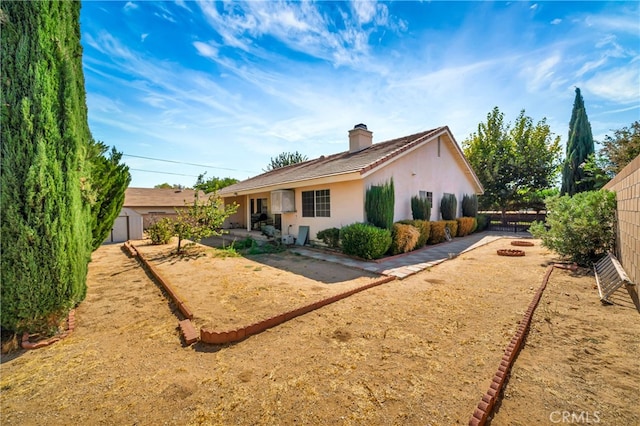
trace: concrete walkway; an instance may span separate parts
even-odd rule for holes
[[[290,246],[289,251],[308,257],[336,263],[388,276],[395,276],[401,279],[418,272],[480,246],[484,245],[502,238],[515,238],[522,239],[532,237],[528,232],[515,233],[511,232],[486,231],[463,237],[455,238],[451,241],[431,246],[427,246],[421,249],[404,254],[377,261],[367,261],[354,259],[350,257],[299,246]]]

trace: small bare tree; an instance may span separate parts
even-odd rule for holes
[[[196,193],[196,195],[192,204],[186,203],[185,208],[177,212],[177,217],[174,222],[175,235],[178,237],[178,245],[176,253],[180,255],[182,248],[182,239],[188,239],[195,242],[207,237],[222,235],[222,226],[225,220],[237,211],[238,207],[236,203],[225,205],[223,199],[214,193],[205,200],[201,201]]]

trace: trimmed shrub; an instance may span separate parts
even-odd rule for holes
[[[450,220],[444,221],[445,223],[447,228],[449,229],[450,235],[453,238],[457,236],[458,236],[458,224],[457,220],[453,219],[455,220]]]
[[[477,195],[473,194],[469,195],[465,194],[462,200],[462,213],[463,217],[472,217],[472,218],[476,217],[478,210],[478,200]]]
[[[174,234],[175,227],[170,218],[162,218],[151,225],[147,229],[147,233],[152,242],[153,245],[167,244],[171,239]]]
[[[589,265],[598,258],[614,248],[616,235],[615,230],[616,196],[614,191],[596,191],[580,192],[571,197],[567,195],[561,197],[555,196],[545,200],[547,212],[546,223],[534,222],[529,229],[534,237],[542,239],[542,244],[547,247],[583,266]]]
[[[430,226],[431,222],[424,220],[404,220],[396,222],[402,224],[412,225],[420,232],[420,236],[418,240],[414,249],[418,249],[424,247],[427,243],[430,236]]]
[[[411,251],[415,248],[420,237],[420,231],[410,224],[394,223],[392,231],[392,242],[390,250],[393,255],[404,253]]]
[[[478,227],[477,218],[474,217],[472,229],[470,233],[472,233],[476,232],[476,231]]]
[[[488,228],[489,224],[489,217],[486,215],[480,214],[476,216],[477,226],[476,231],[479,232],[483,231]]]
[[[390,179],[390,181],[380,186],[372,186],[367,189],[365,196],[365,210],[367,217],[367,221],[380,228],[391,230],[393,225],[395,198],[395,193],[393,179]]]
[[[430,220],[431,212],[431,204],[428,199],[417,196],[413,196],[411,199],[411,204],[412,216],[414,220]]]
[[[446,222],[444,221],[436,221],[430,223],[430,236],[428,242],[430,244],[438,244],[446,240],[446,236],[445,232]]]
[[[475,217],[464,217],[460,218],[457,218],[458,229],[457,232],[457,236],[462,237],[471,234],[475,229],[477,225]]]
[[[450,221],[454,221],[456,219],[457,211],[457,200],[454,194],[444,193],[441,200],[440,209],[442,220]]]
[[[362,223],[355,223],[344,227],[340,231],[340,239],[342,243],[342,251],[346,254],[366,259],[376,259],[382,257],[389,249],[392,242],[391,231]]]
[[[321,240],[328,246],[332,248],[339,248],[340,229],[333,227],[335,228],[331,228],[325,229],[317,233],[317,238]]]

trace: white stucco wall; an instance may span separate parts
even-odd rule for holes
[[[419,191],[433,192],[433,204],[431,212],[431,221],[440,220],[440,202],[444,193],[451,193],[456,196],[458,212],[456,216],[461,216],[461,209],[462,199],[465,194],[475,194],[473,182],[462,171],[451,148],[443,135],[440,145],[440,155],[438,155],[438,141],[434,140],[413,151],[404,153],[402,157],[393,162],[391,167],[386,167],[366,177],[364,190],[371,185],[381,185],[393,176],[396,202],[394,220],[412,219],[410,200],[412,196],[418,195]]]
[[[317,232],[334,227],[339,228],[357,222],[362,222],[364,219],[363,215],[364,195],[361,185],[361,181],[348,181],[348,182],[324,184],[295,189],[295,199],[296,213],[286,213],[282,215],[282,231],[283,235],[290,234],[297,237],[299,230],[299,226],[310,226],[309,239],[316,239]],[[330,211],[331,217],[302,217],[302,191],[324,190],[330,189]]]

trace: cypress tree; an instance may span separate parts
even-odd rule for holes
[[[395,198],[395,193],[393,179],[392,177],[389,181],[379,186],[372,186],[368,188],[365,194],[365,210],[368,222],[380,228],[391,230],[394,218]]]
[[[105,240],[108,236],[124,202],[125,192],[131,180],[128,167],[120,162],[123,155],[114,148],[110,152],[109,157],[104,156],[109,149],[104,143],[91,140],[87,159],[91,165],[91,186],[93,194],[91,202],[92,250],[96,250]]]
[[[586,112],[583,99],[579,88],[576,88],[576,94],[569,126],[569,132],[566,150],[566,157],[563,169],[561,194],[567,194],[571,196],[579,192],[589,191],[594,189],[594,182],[586,179],[585,172],[582,165],[587,161],[587,157],[594,152],[594,143],[590,124]]]
[[[2,3],[1,21],[2,147],[0,182],[2,190],[0,201],[2,219],[1,230],[2,254],[1,327],[15,331],[49,331],[67,311],[85,297],[87,268],[91,251],[91,212],[88,198],[90,165],[84,159],[90,136],[87,119],[79,25],[80,3],[68,1],[10,1]]]

